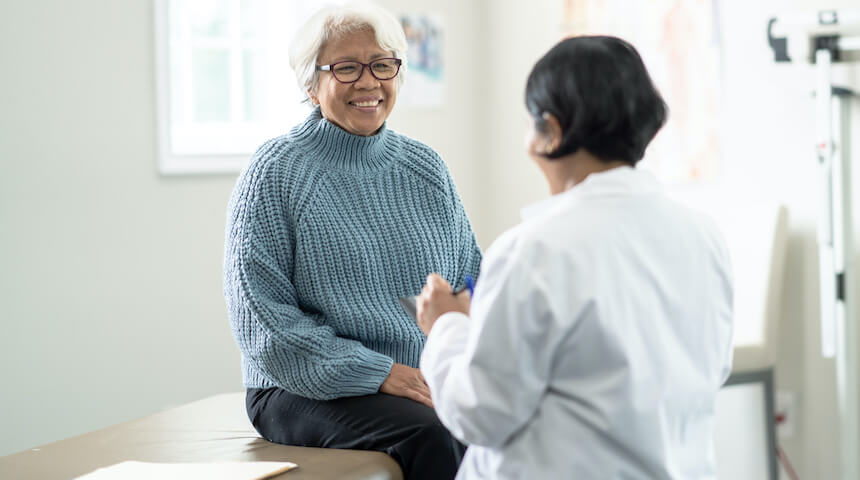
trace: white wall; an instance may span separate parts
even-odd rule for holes
[[[798,415],[794,437],[779,440],[802,478],[838,478],[839,452],[834,362],[822,358],[818,309],[817,249],[815,235],[817,196],[814,128],[813,67],[806,65],[776,65],[762,35],[767,18],[775,12],[797,9],[814,9],[826,7],[815,1],[773,1],[757,2],[725,1],[723,5],[723,24],[732,34],[724,36],[726,72],[723,132],[725,148],[723,179],[718,187],[729,196],[736,196],[746,201],[775,198],[788,206],[791,228],[782,310],[776,380],[776,388],[798,393]],[[860,90],[860,83],[843,66],[837,72],[847,86]],[[834,8],[856,6],[856,2],[832,2],[825,6]],[[860,116],[855,104],[855,119],[860,120]],[[855,158],[860,159],[860,151],[855,151]]]
[[[529,123],[524,101],[526,79],[535,61],[559,40],[561,2],[546,0],[528,1],[505,0],[487,2],[488,34],[485,40],[490,67],[482,82],[488,95],[483,117],[488,131],[484,139],[485,155],[481,160],[488,187],[476,233],[485,247],[499,234],[519,222],[521,208],[549,194],[544,178],[525,152],[525,139]]]

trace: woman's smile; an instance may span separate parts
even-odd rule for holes
[[[381,97],[370,97],[366,96],[356,98],[348,102],[351,106],[360,111],[371,112],[376,112],[378,108],[384,101]]]

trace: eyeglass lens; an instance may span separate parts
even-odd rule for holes
[[[363,72],[363,65],[358,62],[347,61],[335,64],[332,69],[332,72],[338,81],[347,82],[352,82],[358,80]],[[380,80],[387,80],[393,78],[397,75],[399,68],[398,63],[396,59],[381,59],[369,63],[371,74],[376,78]]]

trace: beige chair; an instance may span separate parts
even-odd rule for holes
[[[771,368],[775,366],[778,350],[778,326],[780,322],[784,272],[785,268],[788,232],[788,217],[786,208],[780,205],[764,204],[749,204],[730,212],[714,215],[724,235],[732,258],[735,299],[734,319],[735,325],[733,373]]]
[[[788,213],[785,207],[774,202],[746,200],[742,198],[732,198],[724,188],[701,188],[672,191],[672,196],[682,203],[708,214],[718,226],[726,242],[732,262],[734,289],[734,343],[733,373],[774,368],[778,352],[778,330],[780,321],[783,285],[788,238]]]
[[[735,297],[734,321],[735,325],[734,350],[732,375],[718,394],[716,403],[715,444],[718,479],[723,480],[743,480],[778,479],[777,465],[773,374],[778,352],[777,346],[787,245],[788,228],[787,211],[782,205],[750,204],[734,208],[723,208],[711,213],[724,235],[732,259]]]

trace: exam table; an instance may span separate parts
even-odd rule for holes
[[[0,479],[70,479],[126,460],[165,463],[236,461],[288,461],[298,464],[298,468],[285,473],[275,478],[290,480],[325,479],[364,480],[402,480],[402,473],[397,463],[388,455],[378,452],[285,446],[271,443],[261,438],[253,428],[246,416],[244,391],[214,396],[136,420],[116,425],[0,458]]]

